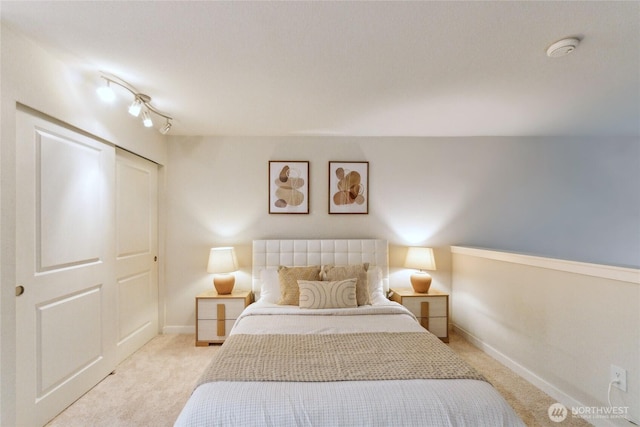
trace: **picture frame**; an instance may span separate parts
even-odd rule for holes
[[[340,161],[329,161],[329,207],[328,205],[329,214],[368,214],[369,198],[369,162],[363,161],[350,162]]]
[[[269,214],[309,214],[309,195],[310,191],[309,178],[309,161],[287,161],[280,160],[276,161],[269,161]]]

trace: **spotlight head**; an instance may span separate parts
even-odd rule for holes
[[[168,119],[166,123],[160,130],[160,132],[164,135],[166,135],[170,130],[172,126],[172,124]]]
[[[151,127],[153,126],[153,122],[148,111],[144,111],[142,116],[143,124],[146,127]]]
[[[99,87],[96,91],[101,100],[105,102],[113,102],[115,99],[115,94],[112,88],[111,88],[109,80],[106,80],[106,85],[102,86]]]
[[[129,107],[128,110],[129,114],[130,114],[135,117],[138,117],[141,111],[142,107],[142,102],[140,98],[136,97],[133,102]]]

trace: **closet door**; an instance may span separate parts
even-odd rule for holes
[[[157,255],[158,251],[157,224],[158,197],[157,192],[157,164],[123,150],[118,149],[116,157],[116,256],[118,315],[118,345],[117,358],[119,363],[151,339],[158,334],[158,280]]]
[[[17,349],[16,392],[18,425],[29,426],[43,425],[111,372],[116,365],[116,346],[115,227],[114,173],[115,155],[114,147],[19,109],[17,113],[17,163],[16,226],[17,256],[16,317]]]

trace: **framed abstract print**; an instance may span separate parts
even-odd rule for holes
[[[269,161],[269,214],[309,214],[309,161]]]
[[[369,162],[353,162],[329,161],[329,214],[368,214],[368,184]]]

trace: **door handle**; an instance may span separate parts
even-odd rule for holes
[[[16,297],[19,296],[20,296],[24,293],[25,289],[24,286],[20,285],[17,285],[15,289],[15,293]]]

